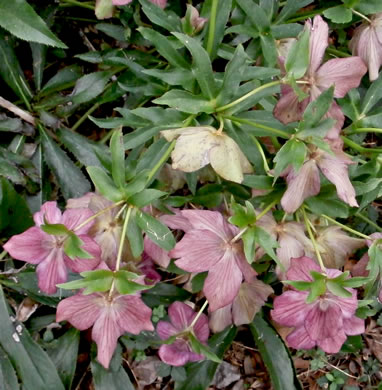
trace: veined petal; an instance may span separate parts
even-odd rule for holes
[[[60,210],[57,206],[57,202],[53,201],[48,201],[50,202],[45,202],[42,206],[39,212],[36,212],[33,217],[35,224],[38,226],[45,224],[45,220],[50,224],[59,224],[61,223],[62,215]]]
[[[67,200],[66,207],[67,209],[72,208],[88,208],[91,200],[94,196],[98,196],[93,192],[89,192],[87,193],[81,197],[77,198],[72,198]]]
[[[13,258],[33,264],[38,264],[48,256],[52,249],[54,239],[37,227],[32,227],[21,234],[12,236],[3,247]]]
[[[333,183],[336,187],[338,197],[343,201],[353,207],[358,207],[357,201],[355,197],[355,190],[352,184],[349,179],[348,172],[348,162],[346,162],[342,159],[325,152],[322,156],[317,163],[320,169],[329,181]]]
[[[303,112],[304,112],[309,102],[309,98],[304,99],[303,101],[299,102],[297,96],[291,88],[289,88],[287,93],[283,94],[279,100],[274,108],[273,113],[276,118],[283,123],[286,124],[297,121],[302,119]]]
[[[179,333],[179,330],[173,326],[170,322],[164,321],[160,320],[157,325],[156,330],[159,336],[162,340],[165,340],[178,333]]]
[[[299,326],[287,336],[286,340],[288,344],[291,348],[298,349],[309,349],[313,348],[316,344],[309,336],[309,335],[306,331],[304,326]]]
[[[182,366],[189,361],[196,361],[204,359],[204,355],[199,355],[191,352],[186,340],[176,340],[173,344],[169,345],[161,345],[158,353],[161,360],[167,364],[174,366]]]
[[[105,299],[103,295],[97,293],[88,295],[84,295],[79,291],[76,295],[66,298],[58,303],[56,315],[56,321],[60,322],[65,320],[71,323],[75,327],[80,330],[85,330],[91,327],[100,315],[101,309],[105,303]]]
[[[232,308],[232,304],[229,304],[209,314],[209,326],[214,333],[220,332],[224,330],[227,326],[232,325],[233,321],[231,312]]]
[[[333,85],[335,86],[334,93],[334,97],[341,98],[345,96],[350,89],[358,87],[362,78],[368,69],[360,57],[349,57],[347,58],[336,58],[328,61],[319,68],[316,75],[316,85],[321,89],[325,90],[329,88]]]
[[[345,298],[332,295],[331,297],[337,304],[340,308],[344,319],[348,319],[354,316],[357,308],[358,307],[357,294],[356,290],[349,288],[347,288],[348,291],[352,293],[352,297],[348,298]]]
[[[64,254],[61,248],[57,249],[54,247],[44,261],[40,262],[37,267],[36,271],[38,279],[38,285],[41,290],[42,291],[48,294],[54,294],[57,290],[56,284],[63,283],[67,281],[67,271],[64,259]]]
[[[90,209],[86,208],[77,208],[75,209],[67,209],[63,214],[62,218],[62,222],[69,230],[73,230],[82,223],[84,222],[94,214]],[[92,226],[96,220],[92,220],[85,225],[81,229],[76,230],[76,234],[80,235],[82,234],[86,234]]]
[[[175,212],[175,214],[173,215],[166,214],[159,217],[160,221],[162,222],[172,229],[175,229],[182,230],[185,232],[192,229],[192,226],[188,220],[182,213],[182,211],[176,210],[171,210]]]
[[[171,259],[168,252],[161,248],[152,241],[146,236],[145,235],[144,242],[144,250],[149,257],[156,263],[160,266],[164,268],[167,268],[169,264]]]
[[[363,334],[365,331],[365,320],[362,319],[355,316],[354,316],[350,318],[344,318],[343,323],[343,329],[346,335],[354,335]]]
[[[297,174],[292,169],[287,178],[288,187],[281,200],[281,204],[284,210],[288,213],[294,213],[301,205],[305,199],[318,194],[320,190],[320,181],[319,172],[315,160],[309,160],[304,163]]]
[[[290,262],[291,258],[298,258],[304,255],[305,251],[303,245],[297,240],[289,234],[283,233],[279,234],[279,238],[278,242],[280,247],[276,249],[276,252],[278,257],[285,268],[285,270],[289,270]]]
[[[313,280],[310,271],[321,272],[320,268],[316,262],[312,259],[305,256],[297,258],[292,258],[290,267],[287,273],[288,280],[309,281],[309,282]]]
[[[308,75],[314,75],[317,70],[322,62],[325,51],[328,45],[329,30],[328,25],[322,18],[322,17],[318,15],[313,18],[313,26],[310,20],[306,21],[305,26],[310,29],[310,43],[309,41],[310,58],[308,70]]]
[[[257,274],[257,273],[247,261],[243,252],[242,249],[239,252],[237,248],[232,251],[232,252],[237,264],[241,271],[246,282],[251,282],[256,278]]]
[[[204,285],[203,291],[209,302],[209,310],[213,312],[218,309],[227,305],[233,301],[239,290],[243,277],[242,273],[232,255],[231,251],[226,251],[223,257],[212,267],[210,269]]]
[[[190,230],[181,240],[170,253],[170,257],[180,258],[174,263],[180,268],[190,272],[201,272],[210,270],[212,267],[220,261],[227,251],[223,247],[224,242],[215,234],[208,230]]]
[[[340,329],[336,335],[332,337],[324,338],[326,339],[321,339],[317,341],[317,345],[324,351],[327,353],[335,353],[339,352],[343,344],[346,340],[346,336],[343,330],[344,329]]]
[[[170,305],[168,312],[171,322],[174,326],[174,327],[180,331],[186,329],[191,323],[193,319],[196,315],[195,311],[189,306],[182,302],[175,302]]]
[[[78,236],[84,242],[82,249],[86,251],[94,257],[90,259],[80,258],[76,258],[72,260],[67,256],[65,254],[64,258],[66,265],[74,272],[80,273],[81,272],[95,269],[100,262],[101,258],[101,249],[97,243],[91,238],[85,235]]]
[[[276,297],[274,301],[274,308],[271,313],[273,320],[285,326],[290,327],[294,327],[303,325],[306,316],[310,310],[311,306],[305,302],[309,292],[303,291],[294,291],[290,290],[285,292],[280,296]]]
[[[203,314],[201,314],[201,315],[197,321],[193,328],[194,330],[195,336],[203,343],[207,343],[207,342],[209,335],[209,328],[208,319],[207,315]],[[195,312],[195,316],[197,315]]]

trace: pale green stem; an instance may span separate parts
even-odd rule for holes
[[[212,0],[211,11],[209,23],[208,38],[207,45],[206,49],[209,55],[211,55],[213,47],[215,37],[216,21],[217,11],[219,0]]]
[[[361,153],[382,153],[382,148],[365,148],[359,145],[355,142],[346,137],[342,136],[341,135],[341,138],[344,142],[344,144]]]
[[[61,2],[75,6],[77,6],[83,8],[89,9],[93,11],[95,10],[95,7],[91,5],[83,3],[79,1],[73,0],[60,0]]]
[[[334,224],[341,227],[342,229],[354,234],[364,239],[371,239],[370,237],[353,229],[348,227],[349,226],[343,225],[343,224],[328,216],[323,214],[321,216]],[[358,214],[357,216],[359,216]]]
[[[323,262],[321,255],[321,254],[318,248],[317,243],[314,236],[307,216],[304,207],[302,207],[302,211],[305,223],[308,233],[313,245],[321,270],[326,273],[326,269]]]
[[[208,304],[208,300],[206,300],[201,308],[193,320],[188,328],[191,330],[198,320],[206,307]]]
[[[119,270],[121,261],[124,244],[125,241],[127,228],[129,220],[133,206],[129,206],[129,207],[126,214],[122,230],[121,237],[119,245],[117,257],[115,270],[117,271]]]
[[[77,231],[87,224],[92,221],[96,218],[108,211],[116,207],[117,207],[125,202],[126,201],[122,200],[118,202],[117,202],[112,205],[101,210],[87,219],[79,225],[74,229],[74,232]]]
[[[370,19],[361,13],[357,11],[352,8],[350,10],[356,15],[360,17],[366,21],[371,24],[372,23]]]
[[[269,176],[273,176],[268,172],[270,172],[270,168],[266,159],[266,157],[260,143],[259,142],[256,137],[252,135],[251,137],[253,140],[262,158],[263,162],[264,169],[266,173]]]
[[[277,203],[276,199],[275,201],[271,202],[269,205],[264,208],[262,212],[259,213],[256,217],[256,221],[260,220],[263,216],[277,204]]]
[[[252,96],[259,92],[260,92],[265,89],[273,86],[281,84],[282,83],[281,79],[276,81],[270,82],[266,84],[260,86],[256,88],[239,98],[234,101],[223,106],[219,107],[214,111],[219,112],[220,112],[228,109],[238,104]]]
[[[88,117],[90,115],[99,107],[99,103],[96,103],[85,112],[71,128],[72,131],[75,131]]]
[[[154,176],[157,172],[157,171],[162,165],[162,164],[166,162],[175,146],[176,142],[176,140],[173,140],[170,144],[168,148],[164,154],[154,167],[152,169],[149,174],[147,181],[148,184]]]
[[[243,234],[248,230],[248,226],[243,229],[235,236],[233,238],[230,242],[231,244],[235,242],[239,239],[240,239]]]
[[[380,128],[356,128],[358,129],[351,130],[345,133],[348,135],[360,133],[370,133],[368,132],[377,133],[382,133],[382,129]]]

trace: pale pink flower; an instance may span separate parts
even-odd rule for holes
[[[175,263],[178,267],[189,272],[201,272],[208,271],[208,275],[205,281],[203,291],[209,302],[210,311],[214,311],[232,302],[238,293],[243,278],[247,281],[251,281],[256,274],[245,258],[241,241],[232,242],[232,240],[239,231],[237,227],[228,223],[219,212],[203,210],[182,210],[181,215],[186,218],[192,227],[191,229],[187,230],[182,240],[177,243],[174,249],[170,252],[170,256],[178,259]]]
[[[369,77],[370,81],[373,81],[377,79],[379,74],[379,69],[382,63],[382,12],[371,16],[371,23],[364,23],[357,27],[352,38],[349,43],[349,46],[353,54],[359,56],[368,65]]]
[[[87,234],[93,223],[92,221],[75,231],[76,227],[93,215],[92,211],[86,208],[72,209],[67,210],[62,214],[58,207],[56,202],[47,202],[42,206],[40,211],[34,214],[34,219],[36,226],[30,228],[23,233],[12,237],[4,246],[4,249],[9,252],[13,258],[33,264],[37,264],[38,287],[45,293],[52,294],[56,292],[56,284],[67,282],[67,270],[68,268],[75,272],[81,272],[94,269],[100,261],[100,249],[96,242],[87,235]],[[94,257],[90,259],[83,259],[77,258],[71,259],[64,253],[64,244],[67,237],[64,235],[50,235],[44,232],[40,227],[46,222],[50,224],[61,224],[65,225],[67,229],[75,232],[83,242],[82,250],[83,249]]]
[[[308,68],[305,74],[301,80],[308,82],[302,86],[302,90],[310,96],[299,103],[297,96],[289,85],[282,85],[282,96],[275,107],[274,112],[275,117],[284,123],[288,123],[301,120],[305,109],[310,102],[315,100],[325,90],[334,85],[334,97],[341,98],[345,96],[349,90],[358,86],[362,77],[366,73],[367,69],[361,58],[357,57],[341,58],[332,59],[323,64],[322,62],[328,43],[328,25],[323,20],[321,16],[318,15],[314,17],[313,24],[310,20],[306,21],[305,25],[310,31],[310,59]],[[344,122],[344,116],[340,108],[334,101],[328,112],[325,116],[337,120],[334,126],[328,133],[326,138],[337,139]]]
[[[182,23],[186,23],[186,19],[189,18],[189,23],[193,30],[193,34],[197,34],[198,32],[202,30],[205,24],[208,20],[207,18],[200,17],[199,12],[195,7],[190,4],[187,4],[187,11],[186,16],[182,18]]]
[[[170,322],[164,321],[159,321],[157,327],[157,333],[162,340],[165,340],[173,336],[178,335],[178,336],[172,344],[163,344],[159,350],[159,356],[161,360],[167,364],[174,366],[182,366],[188,362],[194,362],[204,359],[204,356],[193,352],[191,348],[186,334],[189,327],[192,323],[197,314],[194,310],[186,304],[181,302],[175,302],[169,306],[168,313],[170,318]],[[209,336],[208,318],[205,314],[201,314],[192,329],[195,336],[201,343],[206,344]]]
[[[337,353],[348,336],[362,334],[365,330],[364,321],[354,315],[358,305],[356,290],[347,287],[348,291],[352,293],[352,297],[348,298],[339,297],[327,291],[311,303],[305,303],[310,291],[299,291],[292,289],[286,291],[274,300],[274,308],[271,312],[272,318],[281,325],[294,328],[292,332],[288,335],[286,340],[289,346],[296,349],[310,349],[317,345],[327,353]],[[291,266],[286,274],[289,281],[313,281],[309,271],[321,272],[316,262],[307,256],[291,260]],[[341,271],[334,269],[326,269],[328,278],[334,278],[340,275]]]
[[[151,309],[146,306],[138,295],[125,295],[113,294],[110,298],[108,293],[95,293],[88,295],[84,295],[80,292],[75,295],[65,299],[60,302],[57,307],[56,320],[58,322],[66,320],[79,330],[85,330],[93,326],[92,333],[92,339],[97,343],[97,357],[99,362],[107,369],[117,344],[118,338],[126,332],[137,334],[144,330],[153,331],[154,328],[151,322]]]
[[[254,281],[242,283],[238,294],[232,303],[211,313],[209,323],[210,327],[213,332],[219,332],[223,330],[228,326],[232,324],[238,326],[251,323],[256,314],[265,303],[271,293],[273,293],[273,288],[257,279],[252,280]]]
[[[286,172],[286,179],[288,187],[281,200],[281,204],[284,210],[288,213],[293,213],[299,208],[306,198],[317,195],[320,191],[320,177],[319,170],[331,182],[336,186],[337,194],[342,201],[353,207],[358,206],[355,196],[355,191],[353,186],[349,179],[347,166],[354,163],[335,144],[329,143],[334,154],[331,154],[315,147],[311,146],[308,153],[308,157],[298,172],[291,168]]]

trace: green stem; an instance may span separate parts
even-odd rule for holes
[[[359,212],[358,212],[354,215],[361,219],[365,222],[369,224],[369,225],[374,227],[377,231],[382,232],[382,228],[379,226],[374,222],[367,217],[362,214]]]
[[[360,17],[366,21],[371,24],[372,23],[370,19],[361,13],[357,11],[352,8],[350,9],[352,12],[352,13]]]
[[[241,230],[240,231],[236,236],[234,236],[230,242],[232,244],[234,243],[241,238],[242,235],[248,230],[248,226],[243,229]]]
[[[348,135],[360,133],[367,133],[371,132],[376,133],[382,133],[382,129],[380,128],[359,128],[355,129],[352,129],[345,133]],[[381,150],[382,152],[382,149]]]
[[[328,216],[323,214],[321,216],[334,224],[341,227],[342,229],[354,234],[364,239],[370,239],[370,237],[353,229],[348,227],[349,226],[344,225],[332,218]]]
[[[116,267],[115,270],[117,271],[119,270],[121,261],[124,244],[126,236],[126,234],[128,223],[131,213],[133,206],[129,206],[125,218],[121,234],[121,237],[119,245],[116,263]]]
[[[329,47],[325,50],[330,54],[332,54],[342,58],[351,57],[351,54],[347,53],[331,47]]]
[[[206,300],[201,308],[193,320],[188,328],[191,330],[198,320],[206,307],[208,304],[208,300]]]
[[[266,84],[260,86],[256,88],[239,98],[234,101],[223,106],[219,107],[214,111],[219,112],[220,112],[232,107],[240,103],[248,98],[265,89],[274,86],[281,84],[282,83],[281,79],[276,81],[270,82]]]
[[[74,232],[77,231],[87,224],[106,212],[116,207],[117,207],[125,202],[126,201],[122,200],[118,202],[117,202],[112,205],[101,210],[87,219],[79,225],[74,229]]]
[[[98,108],[100,104],[97,101],[91,108],[85,112],[79,120],[72,126],[71,130],[73,131],[77,130],[77,129],[88,117],[90,115]]]
[[[272,201],[269,205],[264,208],[262,212],[259,213],[256,217],[256,221],[260,220],[265,214],[277,204],[277,200]]]
[[[73,6],[77,6],[83,8],[89,9],[93,11],[95,10],[95,7],[89,4],[86,4],[76,0],[60,0],[60,2],[73,5]]]
[[[153,167],[148,176],[147,183],[149,183],[155,175],[159,169],[167,160],[175,146],[176,142],[176,140],[173,140],[170,144],[168,148],[164,154],[154,167]]]
[[[346,137],[342,136],[341,137],[341,138],[344,142],[344,144],[357,151],[361,153],[382,153],[382,148],[365,148],[359,145],[355,142]]]
[[[215,38],[216,21],[217,11],[219,0],[212,0],[211,11],[209,23],[208,38],[207,45],[206,49],[209,55],[211,56],[212,51]]]
[[[263,161],[264,170],[268,176],[273,176],[269,173],[270,171],[270,169],[265,155],[262,147],[260,143],[255,136],[251,135],[251,137],[253,140],[255,144],[258,149]]]
[[[264,125],[252,121],[247,119],[235,117],[236,116],[223,116],[224,119],[226,119],[230,120],[234,122],[246,124],[248,125],[256,128],[260,128],[270,132],[272,134],[280,137],[285,139],[289,139],[290,138],[290,134],[282,130],[277,129]]]
[[[309,222],[306,212],[304,207],[302,207],[302,211],[304,219],[305,224],[310,238],[312,242],[321,270],[326,273],[326,269],[324,264],[319,250]]]

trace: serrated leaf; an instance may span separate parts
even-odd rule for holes
[[[30,5],[24,0],[16,0],[10,1],[4,0],[0,0],[0,26],[9,31],[18,38],[31,42],[36,42],[47,45],[66,49],[68,47],[50,31],[46,24],[38,15]]]
[[[108,71],[101,71],[88,74],[84,76],[77,80],[75,87],[71,95],[71,100],[76,104],[81,104],[89,101],[95,98],[101,94],[104,90],[108,81],[112,77],[112,72]]]

